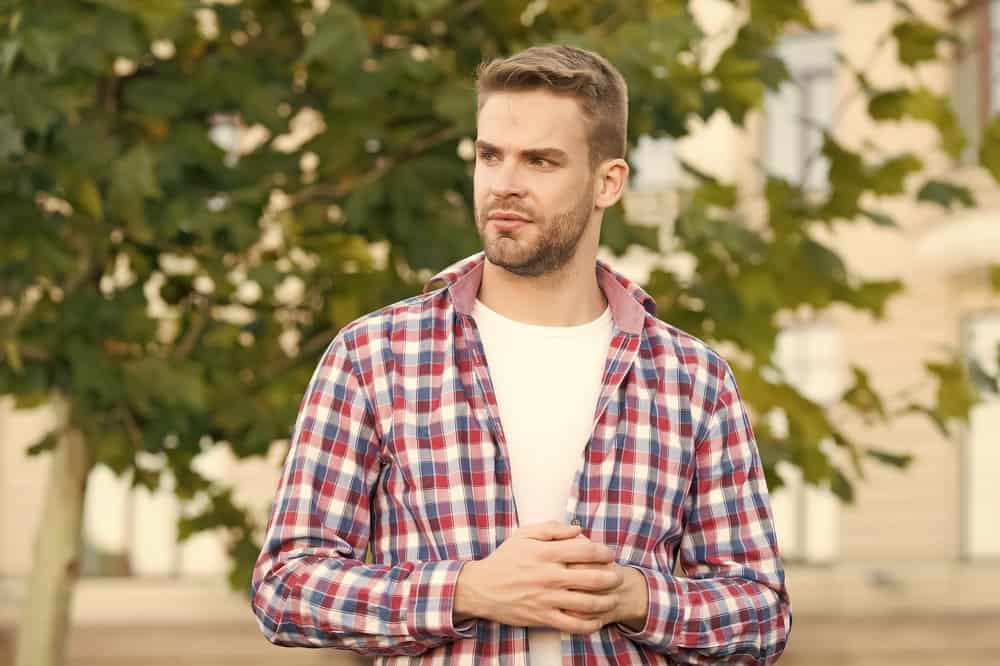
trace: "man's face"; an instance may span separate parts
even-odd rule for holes
[[[557,270],[572,258],[595,210],[593,173],[590,167],[585,124],[581,109],[575,100],[541,91],[493,93],[479,112],[474,184],[476,223],[488,260],[520,276],[539,276]]]

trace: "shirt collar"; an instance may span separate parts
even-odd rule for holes
[[[646,314],[656,315],[655,301],[637,284],[615,271],[599,259],[596,264],[598,283],[609,304],[614,321],[618,328],[628,333],[635,334],[641,333]],[[436,289],[447,288],[455,308],[460,313],[470,315],[481,284],[485,260],[484,252],[480,252],[456,263],[441,271],[427,282],[424,289],[425,293]]]

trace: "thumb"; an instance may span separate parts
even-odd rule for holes
[[[517,535],[521,537],[531,538],[536,540],[549,541],[568,539],[578,536],[581,532],[581,527],[576,525],[569,525],[561,523],[557,521],[548,521],[546,522],[523,526],[517,530]]]

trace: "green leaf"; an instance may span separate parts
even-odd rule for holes
[[[906,177],[923,169],[923,162],[917,157],[911,153],[906,153],[887,160],[872,170],[869,176],[873,193],[880,195],[894,195],[903,193]]]
[[[994,264],[989,269],[989,276],[992,289],[996,292],[1000,293],[1000,264]]]
[[[321,63],[329,67],[336,73],[345,75],[357,69],[368,54],[370,47],[367,34],[360,16],[344,2],[339,0],[333,2],[326,12],[315,21],[315,32],[311,36],[300,60],[307,65]]]
[[[231,544],[229,550],[229,554],[232,559],[232,565],[229,571],[228,581],[233,589],[238,590],[250,591],[253,569],[261,548],[259,544],[253,542],[250,536],[251,530],[245,530],[242,537]]]
[[[0,114],[0,160],[6,160],[14,156],[24,153],[23,131],[15,125],[13,116],[9,114]]]
[[[918,89],[910,94],[906,106],[907,113],[912,117],[935,125],[940,133],[942,147],[953,159],[959,159],[966,144],[966,139],[960,127],[950,99],[944,95],[937,95],[926,89]]]
[[[203,409],[207,404],[208,394],[202,367],[194,362],[173,362],[154,357],[147,357],[124,364],[125,378],[129,394],[129,400],[138,412],[147,415],[152,415],[157,407],[185,407],[195,409]]]
[[[866,281],[851,290],[853,305],[860,309],[868,310],[878,319],[884,318],[885,305],[888,299],[904,290],[904,284],[898,280],[888,280],[886,281]]]
[[[59,444],[59,434],[56,430],[48,433],[38,441],[27,448],[26,453],[29,456],[36,456],[44,452],[53,450]]]
[[[840,500],[847,504],[853,504],[855,499],[855,493],[852,485],[845,475],[838,468],[833,468],[830,480],[830,489]]]
[[[906,105],[911,91],[901,88],[879,92],[869,99],[868,110],[873,119],[881,121],[888,120],[901,120],[906,112]]]
[[[659,251],[659,228],[655,226],[646,226],[627,223],[622,202],[618,202],[615,206],[605,210],[602,223],[600,244],[609,249],[617,256],[624,254],[631,245],[636,244],[655,251]]]
[[[860,209],[860,213],[879,226],[889,228],[899,228],[898,223],[890,216],[882,212],[864,209]]]
[[[685,172],[693,176],[699,181],[699,186],[690,193],[692,202],[704,205],[717,206],[724,209],[733,209],[737,206],[738,194],[736,186],[723,183],[710,174],[702,171],[687,161],[680,159],[680,164]]]
[[[119,475],[126,471],[134,462],[134,448],[122,428],[109,428],[91,436],[89,441],[93,454],[94,462],[103,464]]]
[[[998,383],[998,378],[991,375],[984,368],[976,359],[971,359],[968,364],[969,379],[978,391],[995,394],[1000,392],[1000,383]]]
[[[979,150],[979,161],[980,165],[987,169],[997,183],[1000,183],[1000,114],[996,114],[992,119],[985,129],[984,129]]]
[[[854,381],[853,385],[845,391],[841,399],[862,414],[866,421],[870,424],[877,422],[885,422],[889,416],[882,401],[871,385],[868,374],[856,365],[851,368]]]
[[[770,0],[751,0],[749,4],[751,24],[772,36],[776,36],[783,32],[788,23],[792,23],[808,30],[816,30],[809,12],[800,0],[784,0],[777,2]]]
[[[897,42],[899,59],[904,64],[911,67],[921,62],[936,59],[936,49],[938,42],[948,37],[947,33],[923,21],[915,19],[899,22],[893,28],[892,33]]]
[[[975,200],[972,193],[967,187],[939,180],[931,179],[918,191],[917,200],[935,203],[946,209],[951,210],[954,205],[969,207],[975,206]]]
[[[910,403],[896,412],[896,415],[917,414],[924,416],[929,419],[944,439],[950,439],[952,434],[945,419],[935,410],[926,406],[916,403]]]
[[[946,363],[942,362],[929,362],[924,365],[930,373],[936,377],[938,383],[937,396],[937,402],[933,409],[946,422],[953,419],[967,422],[972,408],[979,400],[976,390],[966,377],[962,364],[957,359]]]
[[[189,0],[89,0],[92,2],[112,8],[124,13],[135,17],[142,21],[150,32],[157,36],[165,30],[176,20],[184,15],[185,11],[189,9]]]
[[[20,41],[11,38],[10,40],[0,41],[0,74],[5,78],[9,77],[12,68],[21,49]]]
[[[870,116],[876,120],[900,120],[906,117],[933,124],[940,133],[942,147],[953,159],[959,159],[966,144],[965,136],[960,127],[951,102],[947,96],[936,94],[926,88],[909,89],[898,88],[880,92],[870,98],[868,107]]]
[[[58,71],[60,59],[64,50],[72,44],[73,37],[72,33],[35,27],[25,30],[22,44],[25,58],[34,65],[50,74],[54,74]]]
[[[914,457],[910,454],[899,454],[877,449],[869,448],[864,451],[866,455],[884,464],[892,466],[900,469],[904,469],[912,463]]]
[[[759,30],[748,24],[740,29],[735,40],[722,54],[708,78],[718,83],[718,90],[705,94],[704,107],[701,115],[707,119],[717,108],[724,109],[737,124],[742,125],[747,112],[760,106],[766,89],[774,90],[789,78],[787,68],[781,59],[773,54],[773,35],[769,38]]]
[[[463,80],[450,81],[440,88],[435,95],[433,105],[435,113],[449,121],[451,125],[462,131],[474,132],[476,115],[476,98],[475,87],[470,83]]]
[[[89,178],[85,178],[80,181],[77,198],[81,210],[96,220],[102,220],[104,216],[103,205],[100,193],[93,179]]]
[[[52,105],[50,91],[40,89],[38,81],[31,77],[20,75],[16,74],[0,84],[0,97],[5,105],[12,113],[19,127],[33,130],[39,133],[45,133],[58,117],[56,110]]]
[[[844,281],[847,276],[846,266],[841,258],[834,252],[825,246],[811,239],[805,238],[800,245],[800,252],[805,265],[825,281],[840,282]]]
[[[829,197],[824,207],[826,216],[853,219],[858,213],[858,203],[867,186],[869,185],[866,166],[860,154],[845,148],[836,141],[831,134],[825,132],[822,153],[827,158],[829,165],[829,180],[831,185]]]
[[[111,168],[112,179],[109,194],[109,203],[116,216],[131,223],[142,223],[144,219],[144,199],[149,198],[158,198],[162,195],[156,175],[154,162],[152,154],[145,144],[141,143],[135,146],[113,164]]]

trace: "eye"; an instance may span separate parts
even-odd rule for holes
[[[530,163],[535,166],[549,166],[553,164],[550,160],[540,157],[531,158]]]
[[[493,151],[481,150],[478,155],[479,159],[484,162],[491,162],[497,159],[496,153],[492,152]]]

